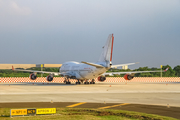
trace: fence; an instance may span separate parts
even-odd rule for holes
[[[103,82],[180,82],[180,77],[134,77],[132,80],[128,81],[130,80],[126,80],[122,77],[107,77],[105,81]],[[48,83],[48,82],[45,77],[39,77],[35,80],[32,80],[28,77],[4,77],[6,78],[1,77],[0,79],[0,83],[20,82],[39,82]],[[64,82],[64,78],[62,77],[54,77],[53,81],[51,82],[58,83],[62,83]],[[76,82],[76,80],[72,80],[71,78],[71,82]],[[96,77],[95,82],[98,82],[97,78]]]

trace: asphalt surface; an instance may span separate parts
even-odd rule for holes
[[[150,114],[154,114],[171,117],[175,118],[180,119],[180,107],[162,106],[148,105],[136,104],[132,104],[114,103],[89,103],[83,102],[83,103],[65,102],[23,102],[21,103],[0,103],[0,108],[63,108],[67,107],[76,108],[87,108],[104,109],[113,109],[122,110],[133,111],[146,113]]]
[[[119,83],[97,83],[94,85],[76,85],[74,84],[70,85],[66,85],[62,83],[29,83],[0,83],[0,108],[8,107],[9,108],[29,108],[36,107],[34,108],[56,107],[67,107],[73,105],[73,107],[84,108],[110,109],[117,109],[155,114],[172,117],[180,119],[180,90],[179,83]],[[74,105],[74,104],[78,103],[78,105]],[[50,102],[53,101],[53,103]]]

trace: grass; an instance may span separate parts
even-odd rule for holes
[[[0,108],[0,120],[11,120],[9,119],[18,120],[49,120],[54,119],[79,120],[177,120],[177,119],[169,117],[162,116],[150,114],[141,113],[137,112],[133,112],[120,110],[109,110],[111,109],[103,110],[92,109],[76,108],[57,108],[57,113],[53,115],[44,115],[34,116],[16,117],[10,118],[10,108]],[[14,109],[13,107],[12,109]]]

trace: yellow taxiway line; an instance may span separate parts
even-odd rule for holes
[[[129,103],[122,103],[124,104],[120,104],[111,106],[101,107],[97,109],[103,109],[115,107],[126,105],[131,104]]]
[[[82,103],[73,104],[66,107],[73,107],[81,105],[87,103],[85,102],[80,102]]]

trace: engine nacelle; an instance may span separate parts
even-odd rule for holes
[[[97,80],[102,82],[106,80],[106,77],[99,76],[98,78],[99,79]]]
[[[29,76],[31,80],[34,80],[38,77],[33,73],[31,74],[29,75],[31,76]]]
[[[130,80],[134,78],[135,77],[128,74],[125,74],[124,77],[125,80]]]
[[[46,78],[47,81],[51,82],[53,79],[54,78],[50,75],[49,74]]]

